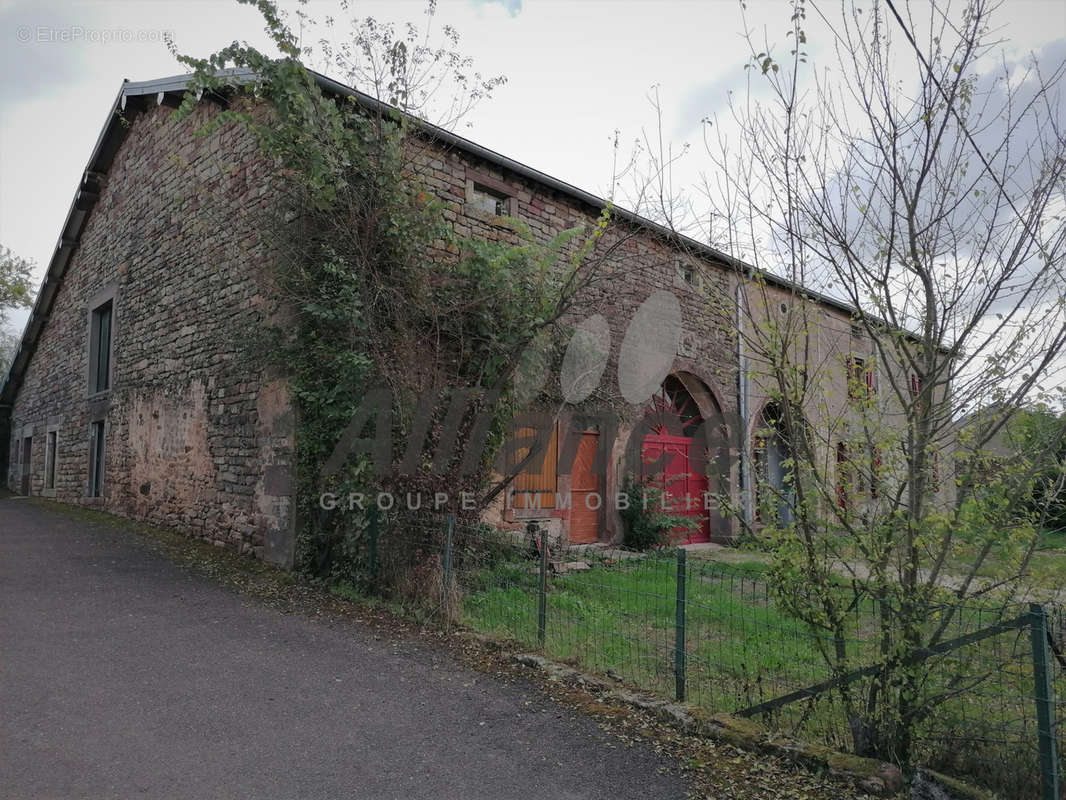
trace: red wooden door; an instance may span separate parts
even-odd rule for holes
[[[645,466],[658,460],[665,454],[665,470],[652,474],[643,474],[643,478],[663,490],[668,514],[689,517],[696,523],[696,527],[688,530],[679,527],[676,532],[681,544],[704,542],[710,541],[709,515],[703,498],[708,489],[708,481],[705,475],[693,469],[690,458],[693,445],[692,438],[658,434],[651,434],[643,442],[643,461]]]
[[[598,445],[599,433],[589,432],[581,435],[571,474],[571,507],[569,540],[571,544],[581,544],[594,543],[599,540],[602,497],[600,490],[600,477],[592,472]]]

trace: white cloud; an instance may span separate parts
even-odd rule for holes
[[[733,2],[564,0],[441,1],[437,24],[452,24],[463,34],[462,48],[485,74],[506,74],[510,80],[491,102],[478,109],[474,128],[463,132],[480,143],[588,190],[607,193],[612,162],[611,136],[619,128],[627,142],[654,123],[646,95],[651,84],[660,84],[667,114],[663,127],[668,134],[698,136],[699,119],[722,107],[729,87],[743,91],[746,50],[741,37],[740,6]],[[0,63],[0,242],[36,261],[43,274],[81,172],[123,78],[144,80],[181,71],[156,34],[169,29],[186,52],[207,53],[237,38],[263,43],[262,26],[253,9],[233,3],[186,0],[69,2],[28,0],[0,4]],[[1063,35],[1066,6],[1053,0],[1011,0],[1004,35],[1017,37],[1016,47],[1024,52]],[[424,23],[424,4],[419,0],[367,0],[353,4],[357,13],[391,21]],[[782,43],[789,17],[778,4],[751,4],[752,29]],[[678,169],[677,184],[694,184],[705,162],[691,157]],[[77,41],[37,40],[37,28],[58,32],[82,30]],[[92,41],[86,31],[127,31],[134,41]],[[307,7],[312,16],[340,15],[337,3],[312,0]],[[35,31],[29,42],[17,41],[23,25]],[[812,52],[831,43],[812,40]]]

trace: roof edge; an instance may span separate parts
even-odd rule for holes
[[[140,108],[127,109],[128,99],[155,96],[156,105],[164,104],[168,94],[185,93],[193,75],[184,74],[137,82],[125,80],[110,110],[79,183],[37,297],[7,374],[0,388],[0,407],[11,407],[70,260],[80,243],[80,238],[117,152],[124,140],[128,129],[123,112],[136,113]],[[694,253],[742,272],[758,274],[770,283],[851,315],[861,312],[846,303],[759,269],[717,249],[623,208],[614,206],[616,216],[675,243]],[[455,133],[412,116],[412,120],[421,132],[441,142],[561,193],[597,210],[607,207],[607,200],[476,143]],[[395,108],[380,100],[312,70],[308,70],[323,91],[353,98],[363,106],[376,112],[395,112]],[[246,69],[229,69],[219,74],[239,85],[254,82],[255,73]]]

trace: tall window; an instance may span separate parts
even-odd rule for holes
[[[111,388],[111,350],[113,319],[113,302],[110,300],[92,311],[90,323],[90,368],[89,372],[90,392],[94,394],[106,391]]]
[[[875,391],[874,375],[873,370],[862,357],[851,356],[848,360],[848,398],[854,400],[858,400],[872,397]]]
[[[45,477],[45,488],[51,490],[55,488],[56,466],[58,435],[57,431],[51,431],[47,433],[46,452]]]
[[[21,489],[23,495],[29,496],[31,492],[32,464],[32,436],[25,436],[22,441],[20,467]]]
[[[883,465],[883,461],[880,447],[875,446],[872,452],[872,461],[870,477],[870,497],[876,500],[880,495],[880,484],[882,479]]]
[[[92,423],[90,431],[90,459],[89,482],[89,497],[103,497],[103,483],[105,459],[105,422],[101,420]]]
[[[854,487],[854,471],[852,467],[848,445],[844,442],[838,442],[836,449],[836,478],[837,482],[836,491],[838,504],[844,511],[848,509]]]
[[[923,383],[921,377],[914,373],[910,373],[910,392],[912,397],[916,400],[921,394],[923,387]]]
[[[782,409],[774,402],[764,408],[754,439],[754,464],[756,519],[762,523],[774,520],[783,525],[791,524],[795,517],[795,501],[794,478],[796,468],[793,451],[788,438]]]
[[[868,499],[877,499],[879,495],[879,485],[882,469],[881,449],[858,440],[837,442],[836,451],[836,490],[838,505],[846,511],[852,503]]]

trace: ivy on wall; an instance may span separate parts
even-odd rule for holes
[[[281,56],[273,58],[246,44],[235,43],[204,59],[175,54],[195,75],[178,115],[189,115],[204,91],[228,98],[228,105],[202,133],[233,123],[249,128],[274,167],[271,190],[279,200],[275,215],[261,224],[276,254],[274,285],[286,320],[273,331],[268,352],[289,380],[297,417],[295,504],[298,523],[297,567],[316,576],[362,584],[368,512],[321,508],[320,496],[445,491],[454,505],[461,490],[480,494],[492,477],[491,458],[503,439],[512,406],[512,377],[521,355],[534,340],[542,340],[568,311],[597,262],[592,256],[610,221],[609,208],[589,232],[578,228],[541,242],[519,220],[508,220],[498,241],[458,237],[445,214],[462,210],[433,194],[420,172],[432,145],[412,117],[393,108],[369,108],[350,97],[325,94],[301,61],[302,51],[271,1],[255,3]],[[365,453],[348,458],[341,469],[326,477],[322,468],[371,389],[386,389],[393,405],[388,420],[393,467],[383,479]],[[446,409],[460,391],[471,400],[458,436],[468,435],[475,416],[487,409],[493,419],[484,456],[475,471],[461,470],[462,447],[443,469],[432,469],[429,455],[444,433]],[[423,458],[400,469],[417,407],[428,398],[434,409]],[[236,66],[255,76],[235,90],[225,71]]]

